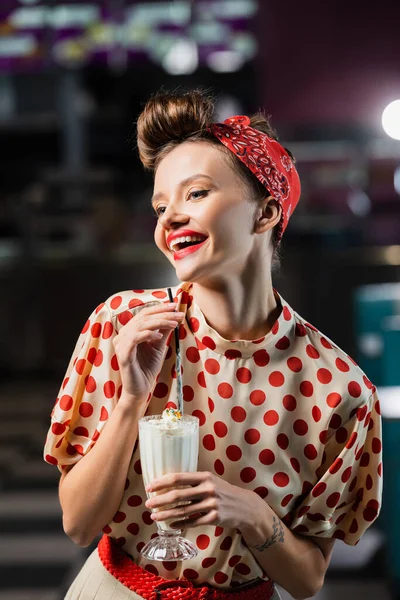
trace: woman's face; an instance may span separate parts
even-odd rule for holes
[[[240,276],[251,263],[260,244],[260,238],[266,238],[255,234],[254,229],[257,211],[257,201],[249,201],[249,188],[232,168],[220,149],[209,143],[200,141],[182,143],[167,154],[159,165],[155,175],[153,206],[158,215],[155,237],[156,244],[175,268],[177,276],[181,281],[223,281],[236,274]],[[192,251],[174,251],[166,241],[171,234],[180,236],[185,229],[206,236],[204,243],[192,247]]]

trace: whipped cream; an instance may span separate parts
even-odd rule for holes
[[[167,408],[163,411],[162,416],[162,421],[165,423],[177,423],[181,421],[182,417],[182,412],[177,409],[171,408]]]

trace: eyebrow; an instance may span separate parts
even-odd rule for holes
[[[182,188],[185,187],[191,183],[195,180],[201,178],[206,178],[212,180],[214,179],[206,174],[198,173],[182,180],[178,183],[178,187]],[[163,196],[164,196],[164,192],[156,192],[158,193],[154,194],[151,200],[151,203],[153,207],[158,199]]]

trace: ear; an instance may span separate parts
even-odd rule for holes
[[[281,218],[282,213],[282,209],[279,203],[272,196],[268,196],[260,202],[257,208],[256,214],[255,231],[257,233],[263,233],[266,231],[270,230],[278,224]]]

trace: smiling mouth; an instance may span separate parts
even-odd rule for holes
[[[188,242],[180,244],[181,248],[173,250],[173,254],[174,260],[177,260],[183,258],[187,255],[196,251],[209,239],[207,237],[201,241],[192,242]]]

